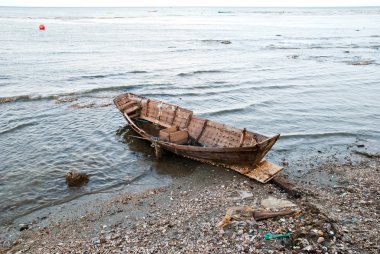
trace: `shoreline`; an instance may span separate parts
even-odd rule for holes
[[[154,252],[163,253],[186,252],[246,252],[253,253],[311,252],[318,253],[332,252],[353,253],[377,253],[379,240],[380,227],[376,222],[380,220],[379,209],[379,200],[380,188],[377,184],[380,174],[380,158],[372,158],[355,164],[327,164],[314,168],[297,182],[292,179],[302,196],[297,199],[290,197],[272,184],[260,184],[228,170],[197,170],[186,177],[178,177],[169,186],[147,190],[140,193],[130,193],[111,195],[108,200],[91,201],[94,209],[81,216],[48,223],[37,222],[28,229],[21,232],[20,236],[7,249],[4,245],[0,253],[97,253],[111,252],[122,253],[146,253]],[[271,197],[287,200],[296,204],[301,212],[271,219],[256,221],[251,217],[234,220],[222,230],[217,225],[224,218],[227,208],[232,207],[248,206],[258,208],[262,200]],[[269,232],[281,234],[292,233],[291,238],[265,240],[263,236]],[[326,173],[330,177],[326,181]]]

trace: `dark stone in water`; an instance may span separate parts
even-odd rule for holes
[[[69,187],[78,187],[87,183],[88,183],[89,179],[89,176],[85,173],[79,173],[74,171],[70,171],[66,173],[66,182]]]
[[[27,229],[29,229],[29,225],[25,224],[20,224],[19,227],[20,225],[19,231],[29,230]]]

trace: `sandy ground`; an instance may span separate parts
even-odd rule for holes
[[[22,232],[18,239],[14,241],[10,247],[3,246],[2,253],[380,253],[380,189],[379,185],[380,167],[380,159],[373,158],[353,165],[349,163],[342,165],[329,164],[315,168],[297,180],[297,188],[302,194],[301,198],[290,197],[272,184],[262,184],[251,181],[235,173],[220,169],[209,171],[195,171],[192,175],[177,179],[172,185],[157,189],[153,189],[137,194],[122,194],[108,200],[91,204],[96,209],[77,218],[71,218],[45,226],[38,222]],[[291,215],[264,220],[256,221],[250,216],[237,216],[223,229],[217,226],[224,217],[228,207],[250,206],[255,209],[262,209],[261,200],[271,197],[288,200],[298,205],[299,211]],[[264,235],[270,232],[278,234],[291,233],[290,238],[264,240]]]

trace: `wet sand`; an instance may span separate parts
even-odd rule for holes
[[[198,253],[299,253],[379,253],[380,188],[378,182],[380,174],[380,158],[376,157],[355,164],[347,163],[342,165],[328,164],[316,167],[298,179],[290,179],[297,184],[297,190],[302,194],[301,198],[290,197],[272,184],[261,184],[249,180],[233,172],[221,169],[209,170],[197,170],[186,177],[179,177],[170,186],[154,189],[150,189],[140,193],[111,195],[105,199],[97,201],[85,201],[81,204],[84,208],[82,215],[70,216],[66,219],[56,219],[54,213],[43,221],[35,221],[12,242],[3,242],[3,253],[185,253],[193,252]],[[261,201],[269,196],[288,200],[296,204],[300,211],[291,215],[258,221],[248,217],[233,220],[231,224],[222,229],[217,226],[224,216],[227,208],[246,205],[255,208],[260,207]],[[268,233],[292,233],[291,238],[265,240],[264,235]],[[61,212],[70,214],[70,205]]]

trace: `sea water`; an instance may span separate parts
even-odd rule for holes
[[[158,164],[153,150],[146,142],[130,137],[123,118],[112,104],[112,98],[120,93],[129,92],[179,105],[193,110],[196,115],[270,136],[281,132],[282,137],[266,157],[274,163],[289,162],[288,174],[303,174],[312,160],[322,164],[333,157],[351,157],[353,150],[379,152],[380,144],[380,8],[49,8],[0,8],[0,137],[0,224],[10,223],[14,218],[35,210],[87,194],[102,191],[111,191],[124,185],[149,186],[165,185],[178,175],[191,173],[199,164],[167,154]],[[64,175],[69,169],[89,173],[89,184],[80,188],[67,188]],[[45,32],[38,29],[40,24],[45,24]]]

